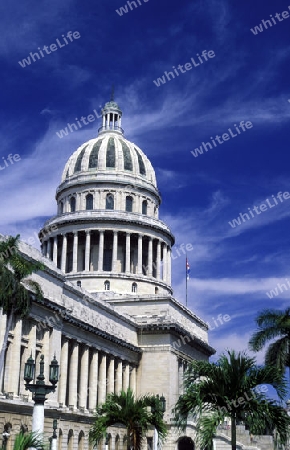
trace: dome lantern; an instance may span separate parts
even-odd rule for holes
[[[114,95],[112,90],[111,101],[107,102],[102,110],[102,126],[98,129],[99,135],[108,132],[115,132],[123,135],[123,130],[121,127],[121,123],[122,111],[114,100]]]

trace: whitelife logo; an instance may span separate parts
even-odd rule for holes
[[[41,59],[41,57],[44,58],[46,54],[48,55],[55,51],[68,45],[75,40],[79,39],[81,36],[79,32],[77,31],[73,32],[69,31],[66,36],[62,34],[62,40],[57,38],[56,40],[56,44],[52,43],[49,47],[45,45],[42,49],[38,46],[39,53],[37,52],[34,53],[30,52],[29,56],[28,56],[21,61],[17,61],[23,69],[24,68],[34,62]]]
[[[241,130],[244,132],[248,129],[252,128],[253,126],[252,122],[248,121],[247,122],[241,121],[239,125],[234,124],[235,130],[236,130],[238,134],[235,134],[229,127],[228,132],[230,133],[223,133],[222,136],[216,135],[216,138],[210,137],[211,141],[212,139],[212,144],[216,147],[217,147],[217,143],[219,144],[223,144],[224,142],[241,134]],[[200,155],[198,154],[203,154],[203,150],[207,152],[208,150],[213,148],[213,147],[210,142],[202,142],[201,146],[191,151],[191,152],[194,157],[198,157]]]
[[[179,76],[181,72],[182,74],[185,73],[190,70],[194,67],[198,67],[199,66],[210,59],[215,57],[216,56],[214,52],[215,51],[210,50],[210,51],[203,50],[200,57],[199,53],[197,53],[197,58],[199,62],[195,61],[195,59],[191,57],[191,63],[188,62],[183,65],[179,64],[177,67],[173,66],[171,67],[174,69],[175,75],[172,71],[167,72],[166,70],[161,78],[157,78],[157,80],[153,80],[153,83],[159,88],[161,84],[165,84],[168,81],[170,81],[176,77],[174,75]],[[167,81],[165,78],[166,75]],[[178,72],[179,69],[180,73]],[[183,68],[184,66],[185,70]]]
[[[279,203],[277,199],[279,199],[280,203],[283,203],[283,197],[285,201],[286,200],[290,198],[290,193],[287,191],[283,192],[285,193],[279,192],[276,197],[272,195],[273,202],[272,204],[268,198],[267,198],[264,203],[263,203],[259,206],[255,206],[251,209],[252,208],[248,208],[250,215],[247,213],[240,213],[238,218],[228,222],[231,227],[234,228],[237,226],[242,224],[242,221],[245,222],[250,220],[255,217],[254,213],[254,211],[256,215],[260,215],[261,213],[266,211],[278,205],[279,205]],[[260,207],[260,212],[259,210]]]
[[[272,27],[272,26],[277,24],[275,18],[278,19],[279,22],[281,22],[285,19],[288,19],[290,15],[288,11],[284,11],[281,13],[276,13],[274,18],[272,14],[270,15],[271,19],[266,20],[262,20],[262,22],[261,24],[250,29],[251,32],[255,35],[256,35],[260,32],[261,34],[263,31],[268,29],[268,27]],[[289,11],[290,10],[290,6],[288,6]],[[282,18],[279,16],[282,15]]]

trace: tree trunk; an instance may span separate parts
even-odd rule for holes
[[[127,450],[131,450],[130,435],[130,430],[128,427],[127,432]]]
[[[232,450],[236,450],[236,418],[235,413],[232,413],[231,418],[231,440]]]
[[[0,374],[1,374],[4,367],[5,354],[7,347],[9,333],[11,329],[13,318],[13,309],[9,315],[7,315],[7,317],[6,328],[4,336],[3,343],[2,347],[0,351]]]

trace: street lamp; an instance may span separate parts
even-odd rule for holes
[[[46,395],[50,393],[55,391],[56,387],[59,377],[59,365],[55,357],[55,355],[49,367],[49,380],[52,385],[46,385],[44,381],[44,355],[40,355],[40,374],[38,375],[36,383],[30,384],[34,379],[35,371],[35,363],[31,355],[25,364],[24,371],[25,388],[34,394],[33,398],[35,403],[33,408],[32,427],[32,431],[35,432],[42,433],[44,426],[44,403],[46,399]]]
[[[162,417],[163,417],[166,410],[166,400],[164,396],[159,397],[158,393],[156,396],[157,400],[157,402],[155,406],[151,408],[152,412],[153,413],[157,413],[155,412],[161,413]],[[156,428],[154,430],[154,450],[157,450],[159,442],[158,441],[158,434]]]

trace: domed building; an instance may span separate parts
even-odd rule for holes
[[[56,195],[58,215],[46,222],[45,227],[57,226],[58,233],[42,242],[43,253],[67,274],[67,279],[78,283],[90,292],[94,293],[106,290],[124,294],[172,294],[171,283],[171,247],[174,243],[174,238],[167,225],[158,219],[161,199],[157,186],[155,172],[149,160],[139,147],[124,138],[121,123],[122,112],[116,103],[111,101],[107,103],[102,111],[103,125],[99,129],[99,136],[83,144],[72,154],[65,166],[61,182]]]
[[[108,393],[117,393],[130,387],[137,396],[149,393],[163,395],[166,401],[165,418],[169,432],[164,448],[171,450],[194,450],[195,424],[189,423],[185,435],[181,437],[172,424],[172,409],[182,391],[183,373],[191,359],[207,360],[215,351],[208,343],[208,327],[202,320],[173,297],[171,282],[171,250],[175,240],[168,226],[159,219],[160,196],[153,167],[143,151],[135,144],[125,139],[121,124],[122,112],[116,102],[110,100],[102,110],[102,123],[97,136],[79,147],[68,160],[63,171],[61,182],[56,192],[57,214],[45,223],[39,234],[42,253],[23,242],[19,249],[26,258],[44,263],[44,269],[32,277],[42,286],[44,298],[41,302],[34,299],[32,309],[28,318],[16,320],[10,333],[4,369],[0,377],[0,425],[10,436],[5,443],[7,450],[12,449],[13,436],[22,426],[31,429],[31,417],[34,404],[31,395],[25,388],[23,373],[25,362],[31,354],[37,365],[44,354],[46,380],[48,380],[48,365],[54,354],[60,365],[60,378],[55,392],[49,395],[45,405],[45,436],[51,436],[53,420],[57,419],[57,450],[89,450],[88,434],[96,406],[103,403]],[[109,450],[126,450],[126,430],[117,425],[109,430],[107,446]],[[156,437],[152,429],[144,442],[144,449],[157,449]],[[0,345],[3,338],[7,317],[0,314]],[[105,449],[104,441],[97,448]]]

